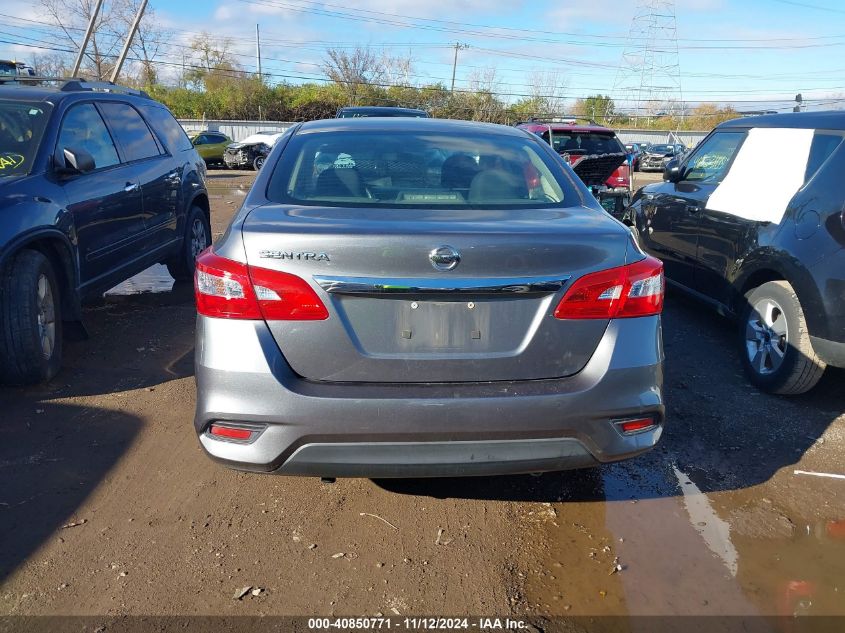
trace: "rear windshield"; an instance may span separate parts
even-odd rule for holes
[[[50,114],[50,106],[45,103],[32,103],[16,101],[0,101],[0,178],[25,175],[31,171],[33,161],[42,137],[43,131]]]
[[[429,118],[427,114],[423,112],[418,112],[403,110],[369,110],[365,111],[357,110],[342,110],[338,113],[336,118],[342,118],[391,117]]]
[[[368,132],[305,133],[294,137],[286,148],[271,178],[267,194],[269,199],[276,202],[317,206],[346,206],[410,208],[419,207],[449,207],[475,205],[487,208],[554,207],[577,204],[578,194],[567,181],[561,168],[532,139],[499,135],[477,135],[401,132]]]
[[[578,155],[606,154],[611,153],[625,153],[624,148],[618,138],[611,134],[587,132],[558,131],[552,130],[552,145],[558,153],[566,153]],[[549,141],[549,132],[545,131],[539,134],[548,144]]]

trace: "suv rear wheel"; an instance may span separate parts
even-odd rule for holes
[[[827,365],[817,357],[812,347],[802,307],[792,286],[787,281],[772,281],[755,288],[746,294],[746,305],[742,314],[740,333],[741,355],[744,367],[751,382],[760,389],[771,393],[793,395],[804,393],[817,384]]]
[[[194,267],[197,255],[211,244],[211,230],[208,218],[203,210],[197,206],[193,206],[188,215],[186,225],[186,232],[179,253],[167,262],[168,271],[175,280],[186,281],[192,279],[194,272]]]
[[[0,296],[5,298],[0,304],[0,382],[11,384],[34,384],[48,380],[55,376],[61,366],[62,344],[61,296],[55,273],[49,260],[41,252],[25,249],[16,254],[0,271]]]

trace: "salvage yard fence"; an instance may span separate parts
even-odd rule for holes
[[[290,122],[258,121],[238,120],[180,119],[180,123],[186,132],[213,131],[225,134],[237,142],[251,135],[261,132],[283,132],[296,123]],[[623,143],[666,143],[673,142],[668,131],[654,130],[618,129],[617,134]],[[693,147],[709,133],[705,131],[682,131],[670,134],[688,147]]]

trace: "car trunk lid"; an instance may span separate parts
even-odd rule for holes
[[[419,382],[466,382],[555,378],[579,373],[594,352],[606,328],[607,320],[559,320],[552,315],[569,282],[589,272],[625,264],[627,234],[616,222],[597,210],[582,208],[508,211],[502,210],[347,209],[332,207],[302,207],[272,204],[253,209],[243,224],[243,238],[249,265],[294,274],[307,281],[327,307],[329,319],[312,321],[268,321],[269,328],[292,369],[305,378],[317,381],[410,383]],[[460,254],[460,262],[448,269],[453,249]]]

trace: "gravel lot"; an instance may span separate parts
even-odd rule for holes
[[[175,284],[155,267],[85,310],[91,339],[68,344],[64,369],[51,384],[29,389],[0,389],[0,590],[0,614],[291,614],[532,614],[536,615],[663,614],[776,614],[779,610],[845,614],[845,481],[795,473],[795,469],[842,475],[845,444],[845,371],[830,371],[812,393],[789,399],[759,394],[746,381],[731,343],[732,325],[694,303],[670,294],[664,315],[668,425],[660,448],[634,461],[589,471],[507,478],[375,481],[354,478],[327,485],[317,480],[242,474],[215,465],[201,453],[191,425],[194,404],[192,287]],[[214,235],[221,234],[250,184],[250,173],[211,172]],[[812,597],[793,601],[798,582]]]

